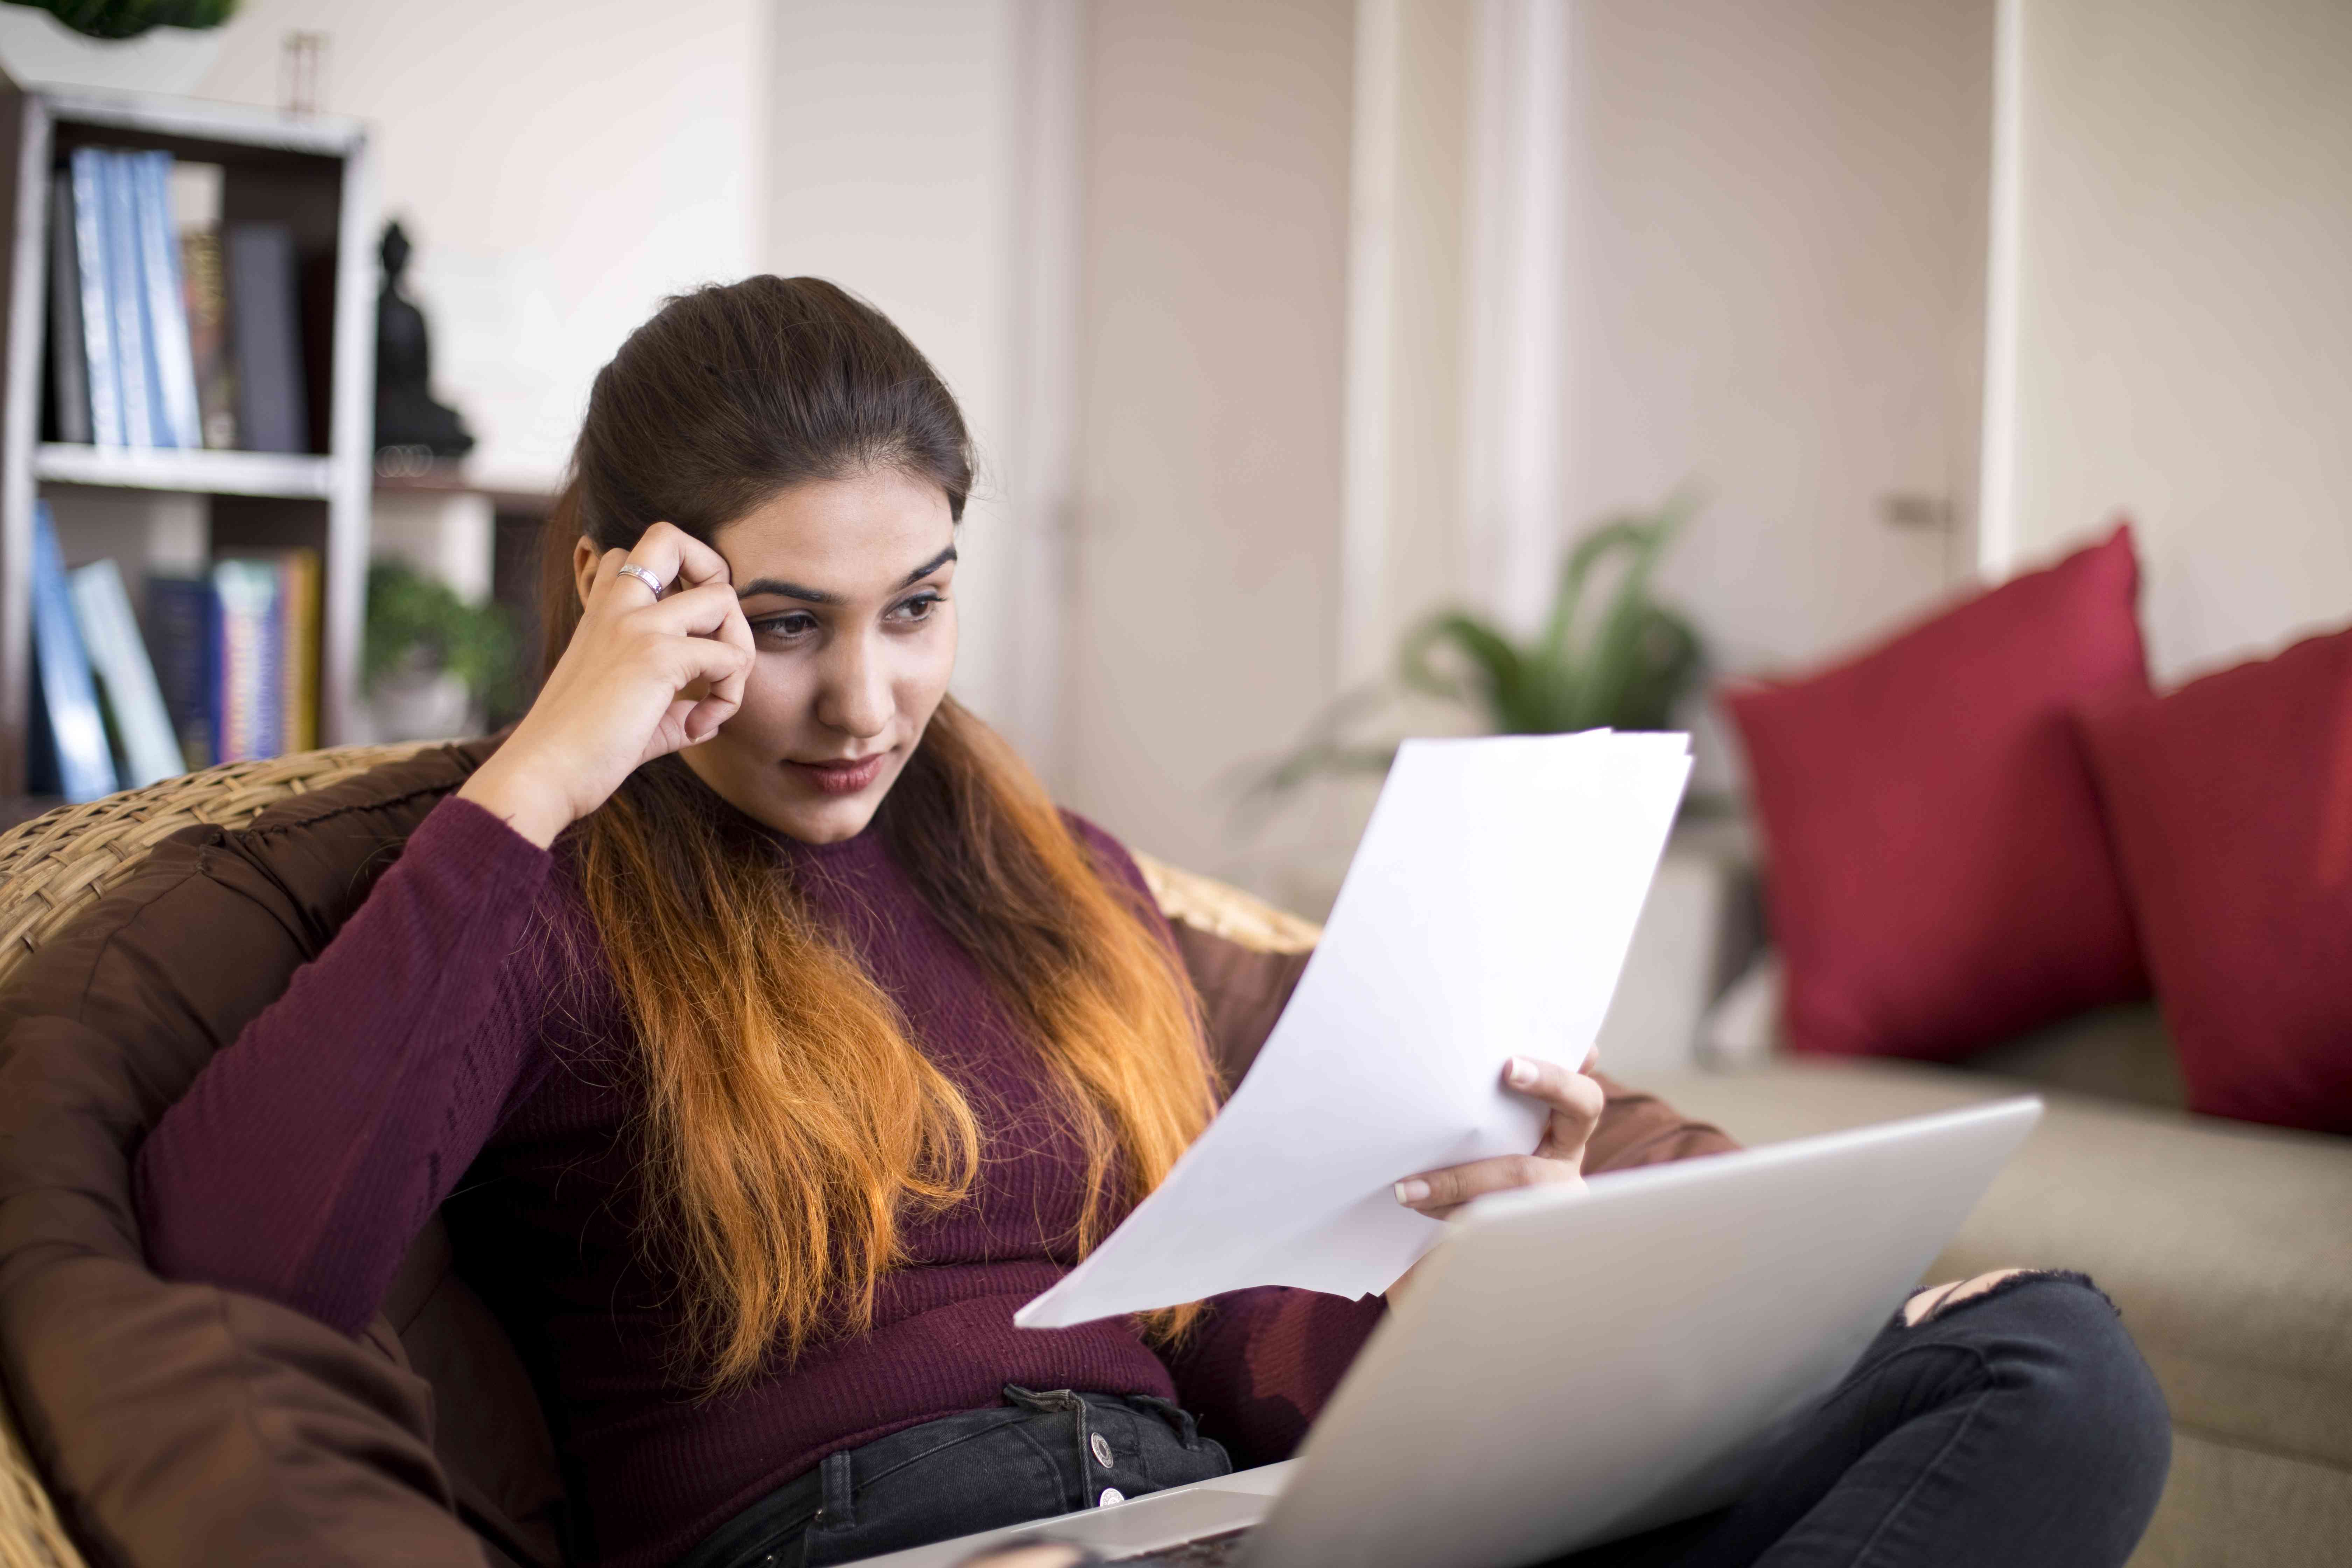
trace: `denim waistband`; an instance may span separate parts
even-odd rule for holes
[[[1221,1446],[1201,1436],[1193,1416],[1171,1402],[1150,1395],[1032,1390],[1007,1384],[1003,1405],[940,1417],[825,1458],[819,1465],[762,1497],[692,1548],[672,1568],[811,1568],[1067,1511],[1229,1472],[1231,1461]]]

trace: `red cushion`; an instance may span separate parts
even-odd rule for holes
[[[2118,683],[2145,693],[2147,676],[2135,608],[2138,575],[2127,523],[2102,543],[1971,597],[1870,652],[1806,680],[1728,693],[1724,701],[1745,743],[1754,805],[1766,840],[1768,911],[1785,969],[1785,1025],[1797,1050],[1948,1059],[2092,1005],[2146,994],[2147,979],[2071,710],[2080,699]]]
[[[2300,642],[2275,658],[2209,675],[2162,698],[2114,694],[2085,706],[2082,724],[2157,990],[2194,1110],[2335,1132],[2352,1132],[2352,630]]]

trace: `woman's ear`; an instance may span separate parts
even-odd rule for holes
[[[595,580],[603,553],[590,538],[583,534],[575,543],[573,557],[575,585],[581,603],[584,606]]]

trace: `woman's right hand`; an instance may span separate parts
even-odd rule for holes
[[[656,522],[631,551],[604,552],[573,636],[534,701],[509,737],[457,793],[508,820],[516,830],[544,848],[565,827],[600,806],[635,769],[649,761],[708,740],[739,708],[756,650],[722,555],[668,522]],[[657,601],[648,584],[619,570],[625,563],[645,567],[668,587]]]

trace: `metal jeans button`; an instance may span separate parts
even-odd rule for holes
[[[1105,1488],[1098,1496],[1097,1507],[1108,1507],[1127,1500],[1124,1493],[1116,1488]]]
[[[1097,1463],[1108,1468],[1111,1467],[1114,1461],[1112,1450],[1104,1436],[1098,1432],[1091,1436],[1089,1446],[1093,1456]]]

